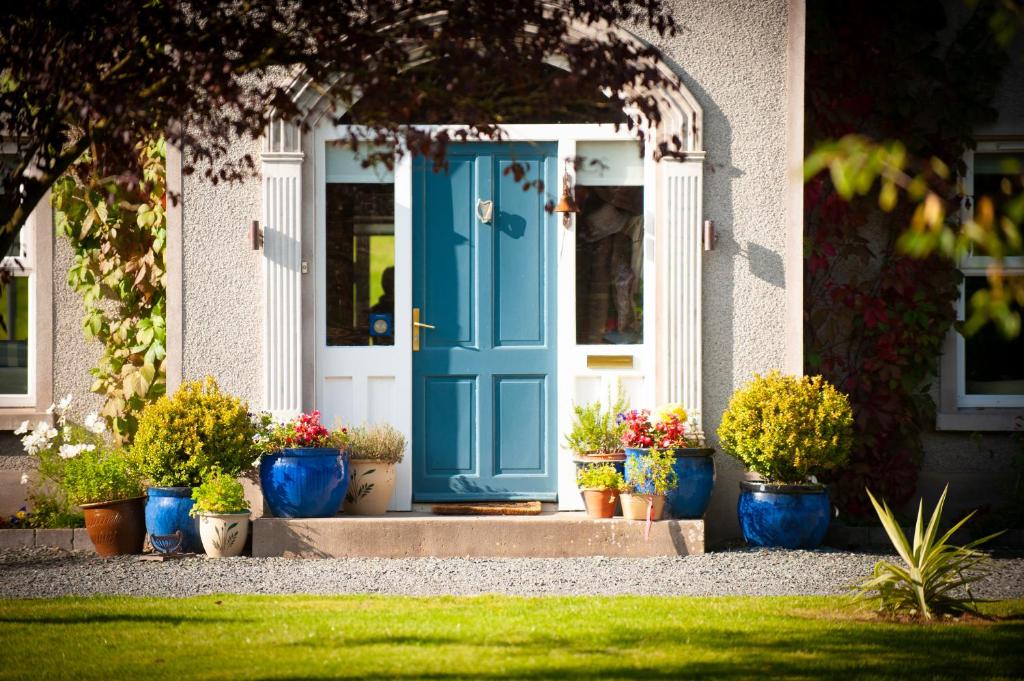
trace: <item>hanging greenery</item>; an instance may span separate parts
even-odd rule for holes
[[[166,292],[165,246],[166,242],[165,141],[161,139],[138,145],[143,172],[141,183],[127,184],[116,176],[102,177],[90,174],[97,149],[93,148],[54,185],[52,194],[57,233],[67,239],[76,257],[67,277],[70,287],[82,296],[85,308],[83,327],[87,337],[101,342],[104,351],[91,373],[95,379],[90,389],[106,398],[101,411],[119,442],[131,441],[137,425],[137,416],[142,407],[165,394]]]

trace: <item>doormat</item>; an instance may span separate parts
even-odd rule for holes
[[[528,501],[526,502],[489,502],[467,503],[453,503],[435,504],[431,506],[432,513],[439,515],[539,515],[543,509],[540,501]]]

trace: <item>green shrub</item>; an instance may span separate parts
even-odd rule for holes
[[[202,381],[186,382],[171,396],[166,396],[147,406],[141,413],[135,438],[130,451],[130,458],[144,478],[153,486],[196,486],[202,482],[204,471],[218,467],[231,477],[238,474],[253,463],[252,439],[256,429],[248,416],[246,402],[221,391],[212,376]]]
[[[399,463],[405,453],[405,437],[400,430],[387,423],[376,423],[368,426],[360,426],[351,430],[348,435],[349,448],[353,459],[363,459],[385,463]]]
[[[249,506],[244,496],[243,486],[233,477],[217,469],[212,469],[206,476],[203,482],[192,490],[192,497],[194,504],[189,513],[194,516],[203,513],[223,514],[228,513],[242,513],[249,510]]]
[[[974,548],[1002,533],[990,535],[961,547],[953,546],[948,543],[953,534],[969,520],[973,512],[957,523],[939,538],[938,533],[948,485],[940,498],[925,529],[923,522],[923,502],[919,503],[912,546],[905,536],[896,518],[885,502],[880,505],[868,490],[868,495],[903,565],[884,560],[876,563],[872,576],[854,587],[859,600],[877,601],[880,610],[896,615],[907,615],[923,619],[931,619],[936,615],[977,614],[976,603],[969,585],[988,574],[988,557]]]
[[[648,449],[645,455],[637,457],[630,457],[626,463],[629,482],[622,485],[626,491],[636,493],[638,489],[653,485],[655,495],[664,495],[678,486],[678,476],[673,467],[675,456],[673,450],[666,450]]]
[[[624,482],[622,475],[618,472],[612,464],[601,464],[581,467],[577,472],[577,486],[581,489],[619,489],[623,486]]]
[[[62,485],[67,499],[77,505],[99,502],[112,501],[142,496],[143,492],[143,485],[138,475],[133,469],[122,451],[112,451],[100,448],[83,451],[65,463]]]
[[[609,394],[610,410],[604,410],[601,402],[597,401],[583,405],[574,405],[574,420],[572,428],[565,438],[565,446],[577,454],[604,454],[620,451],[622,446],[621,439],[626,425],[618,422],[617,415],[629,409],[621,388],[613,404]]]
[[[805,483],[808,476],[843,466],[848,458],[853,438],[853,417],[848,398],[821,377],[790,377],[774,371],[766,376],[757,375],[754,380],[734,394],[723,416],[718,435],[723,449],[744,463],[748,469],[761,475],[766,482],[796,484]]]

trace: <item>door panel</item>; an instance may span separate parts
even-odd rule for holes
[[[556,497],[555,330],[555,219],[544,210],[550,193],[523,189],[523,180],[506,171],[514,162],[526,167],[526,180],[541,180],[546,188],[556,187],[556,148],[554,144],[470,144],[449,146],[447,171],[433,172],[429,163],[416,158],[413,170],[413,300],[423,322],[436,328],[420,330],[420,351],[413,353],[413,439],[414,497],[415,501],[524,498],[552,500]],[[477,216],[477,201],[493,201],[492,220],[484,223]]]

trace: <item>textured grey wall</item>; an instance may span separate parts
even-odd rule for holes
[[[54,399],[58,400],[69,394],[74,396],[73,410],[80,415],[93,411],[98,411],[103,402],[101,396],[89,392],[93,379],[89,372],[97,363],[102,353],[100,343],[86,339],[82,327],[84,308],[80,295],[71,289],[67,282],[68,271],[74,262],[73,251],[65,238],[55,236],[53,247],[54,258],[52,274],[53,284],[53,327],[54,339],[53,346],[54,356],[53,361]]]

